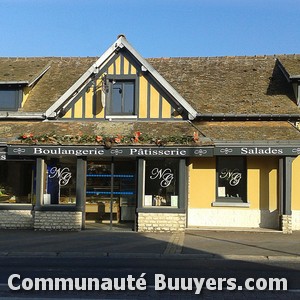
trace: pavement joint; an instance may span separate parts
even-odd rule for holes
[[[164,252],[164,254],[181,254],[182,252],[183,245],[184,239],[184,233],[182,232],[178,233],[173,233],[170,238],[166,248]]]

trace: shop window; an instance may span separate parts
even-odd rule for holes
[[[107,116],[114,116],[135,115],[135,80],[110,80],[109,85],[108,102],[106,108],[106,112]]]
[[[150,160],[146,161],[145,184],[144,207],[160,207],[179,208],[179,161],[175,159],[165,159],[163,160]]]
[[[0,204],[29,204],[35,202],[35,162],[30,162],[6,161],[4,162],[0,162]]]
[[[17,111],[19,107],[22,100],[22,92],[19,88],[15,88],[10,86],[1,86],[0,89],[0,110],[11,111]]]
[[[55,204],[76,204],[76,159],[72,158],[56,159],[51,159],[46,162],[45,174],[44,179],[44,205]]]
[[[245,158],[243,157],[217,157],[217,202],[247,202],[247,192],[246,188],[247,184],[247,172]]]

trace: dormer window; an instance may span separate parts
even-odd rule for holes
[[[17,111],[20,106],[22,102],[22,95],[23,95],[21,86],[19,85],[4,84],[0,84],[0,111]]]
[[[124,75],[123,78],[117,78],[109,79],[109,91],[107,95],[106,110],[106,117],[111,118],[132,117],[136,115],[136,99],[135,82],[135,78],[127,78],[126,79]]]

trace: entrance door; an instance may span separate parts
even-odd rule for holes
[[[115,228],[133,230],[135,229],[136,207],[136,165],[135,161],[115,161],[108,162],[92,160],[88,162],[87,168],[86,201],[86,223],[93,226],[107,227],[109,229]]]

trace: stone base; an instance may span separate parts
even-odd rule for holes
[[[138,232],[173,232],[184,231],[186,227],[186,215],[177,213],[138,213]]]
[[[292,234],[292,215],[283,215],[280,217],[281,221],[281,228],[283,233],[286,234]]]
[[[33,227],[33,218],[32,211],[30,210],[0,210],[0,229],[32,229]]]
[[[245,208],[232,208],[234,207],[226,208],[215,207],[211,208],[188,208],[188,227],[219,227],[260,228],[279,229],[280,225],[278,215],[279,217],[278,210],[257,210]]]
[[[53,230],[64,231],[80,231],[82,224],[82,212],[70,212],[48,211],[35,211],[34,226],[34,230],[42,230],[49,231]]]

